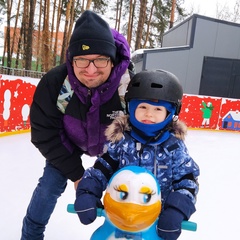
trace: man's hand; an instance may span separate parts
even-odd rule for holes
[[[77,187],[76,193],[76,197],[74,205],[74,208],[81,222],[82,223],[86,225],[91,223],[96,219],[97,215],[97,208],[103,208],[103,206],[100,199],[101,199],[102,195],[102,188],[100,183],[96,179],[89,177],[85,178],[82,178]]]

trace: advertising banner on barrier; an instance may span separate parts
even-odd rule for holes
[[[207,128],[217,130],[225,130],[240,131],[240,99],[232,99],[217,97],[184,94],[182,104],[181,112],[179,118],[186,123],[189,128]],[[11,76],[7,75],[0,75],[0,136],[6,134],[13,133],[25,130],[30,129],[29,112],[35,90],[39,80],[35,78]]]
[[[34,92],[39,81],[39,79],[32,78],[26,77],[21,77],[5,75],[0,75],[0,133],[17,131],[22,130],[29,129],[30,127],[29,114],[30,106],[32,102]]]
[[[186,123],[188,127],[195,128],[206,128],[218,130],[229,130],[240,131],[240,99],[231,99],[216,97],[205,96],[195,95],[184,95],[183,100],[182,109],[179,117]]]

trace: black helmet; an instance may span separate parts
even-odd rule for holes
[[[152,99],[163,100],[172,103],[176,106],[176,110],[175,115],[179,114],[181,107],[181,102],[183,95],[183,90],[181,85],[177,77],[173,74],[164,70],[145,70],[138,73],[133,77],[129,83],[125,97],[126,104],[132,99],[147,99],[151,100]]]

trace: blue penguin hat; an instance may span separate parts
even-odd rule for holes
[[[159,102],[154,102],[150,100],[131,99],[129,103],[129,113],[130,117],[129,119],[132,126],[139,130],[147,137],[153,137],[157,136],[159,132],[167,126],[172,120],[174,116],[176,110],[176,106],[172,103],[166,101],[160,100],[157,101]],[[162,106],[166,108],[169,113],[164,121],[159,123],[153,124],[145,124],[138,121],[135,117],[135,111],[137,107],[140,103],[146,103],[157,106]],[[132,130],[131,135],[136,139],[142,143],[146,143],[146,139],[145,141],[136,131]],[[163,135],[156,143],[162,142],[168,138],[169,136],[169,131],[165,131]]]

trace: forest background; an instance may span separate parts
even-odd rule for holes
[[[132,52],[139,49],[154,48],[161,47],[162,37],[165,31],[192,15],[194,9],[188,10],[183,7],[185,0],[81,0],[0,0],[0,25],[6,19],[7,26],[5,27],[3,51],[1,65],[11,68],[19,68],[44,72],[65,61],[65,56],[71,34],[74,28],[74,24],[84,10],[90,9],[101,15],[110,25],[126,37]],[[224,20],[229,20],[233,22],[238,22],[240,14],[240,0],[235,0],[233,11],[229,12],[225,7],[217,8],[216,18]],[[59,38],[61,38],[60,52],[58,47],[59,42]]]

